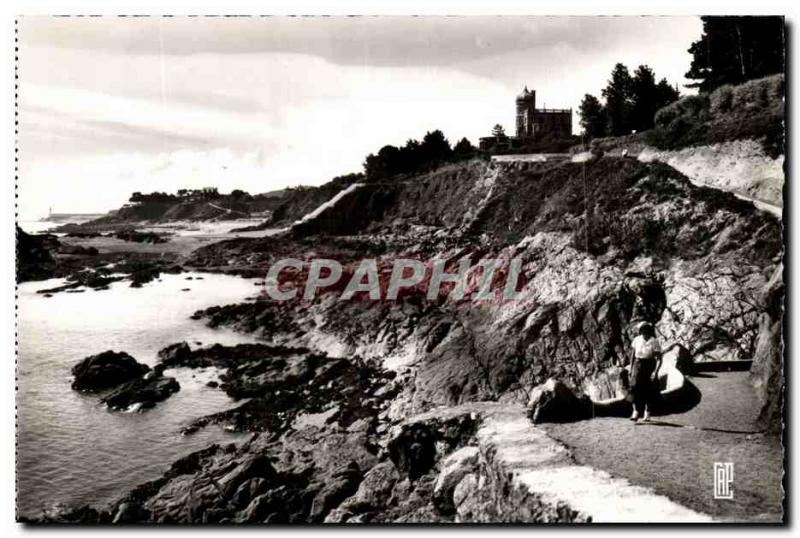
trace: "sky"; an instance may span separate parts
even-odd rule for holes
[[[237,188],[256,194],[298,184],[319,185],[341,174],[360,171],[365,156],[387,144],[398,145],[438,128],[453,142],[466,135],[474,144],[497,123],[514,132],[514,98],[525,85],[537,91],[537,107],[577,109],[584,93],[600,94],[615,63],[623,62],[631,69],[646,63],[660,76],[682,86],[690,60],[687,47],[701,35],[701,21],[690,17],[22,17],[18,26],[18,142],[19,153],[18,208],[21,220],[38,219],[49,212],[103,212],[123,205],[133,191],[174,191],[180,188],[218,187],[222,193]]]

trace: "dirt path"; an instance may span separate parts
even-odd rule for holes
[[[691,379],[703,396],[698,405],[686,413],[655,417],[651,425],[617,418],[601,418],[574,423],[543,425],[550,435],[571,448],[578,462],[605,471],[639,485],[647,486],[683,505],[725,521],[780,521],[782,513],[782,493],[783,459],[781,439],[761,434],[757,419],[758,406],[745,372],[706,374]],[[734,500],[713,499],[713,466],[714,462],[734,462]]]

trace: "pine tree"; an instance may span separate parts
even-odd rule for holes
[[[460,159],[467,158],[471,156],[475,153],[476,149],[466,137],[464,137],[455,145],[453,149],[453,153],[455,157]]]
[[[420,145],[420,151],[422,155],[422,161],[428,163],[434,163],[450,159],[452,156],[452,149],[449,142],[446,138],[442,131],[437,129],[426,133]]]
[[[618,136],[630,133],[631,128],[630,124],[632,103],[632,78],[625,64],[617,63],[612,72],[612,75],[606,87],[602,92],[605,99],[605,107],[608,123],[608,134],[614,136]]]
[[[579,113],[581,118],[580,123],[583,128],[585,134],[594,137],[602,137],[606,135],[607,119],[605,110],[599,99],[590,94],[586,94],[583,99],[580,106]]]
[[[697,81],[687,87],[696,87],[702,92],[709,92],[724,84],[739,84],[747,80],[783,72],[785,68],[785,22],[783,16],[703,16],[703,33],[700,39],[692,44],[688,50],[693,58],[686,77]]]

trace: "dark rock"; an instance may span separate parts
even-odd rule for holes
[[[389,460],[376,465],[366,473],[354,498],[356,502],[363,504],[369,504],[375,507],[381,507],[385,505],[389,502],[394,487],[400,476],[394,464]]]
[[[761,300],[762,312],[759,319],[759,329],[750,374],[750,378],[761,404],[759,420],[769,432],[779,433],[783,430],[784,374],[783,353],[784,355],[783,333],[784,298],[785,290],[783,279],[783,263],[774,270],[772,277],[762,293]]]
[[[463,447],[449,455],[442,462],[442,468],[435,483],[433,493],[433,503],[439,512],[446,515],[455,514],[456,508],[454,501],[454,491],[456,487],[467,475],[477,471],[479,450],[476,446]]]
[[[34,280],[42,280],[54,277],[56,269],[56,260],[54,255],[61,244],[55,236],[47,234],[33,235],[25,232],[17,226],[16,231],[17,271],[17,281],[22,282]]]
[[[138,362],[125,352],[115,352],[110,350],[86,358],[73,367],[72,372],[74,379],[72,389],[91,392],[107,390],[140,377],[151,369],[147,366]]]
[[[95,256],[99,254],[98,250],[94,247],[86,247],[79,245],[69,245],[63,244],[59,247],[58,252],[60,254],[72,255],[89,256]]]
[[[168,235],[151,232],[141,232],[133,230],[122,230],[112,234],[113,237],[126,241],[157,244],[160,243],[164,243],[168,241]]]
[[[234,521],[241,523],[252,523],[257,522],[282,524],[291,523],[305,523],[304,514],[305,510],[303,506],[304,502],[302,491],[287,485],[280,485],[256,497],[239,514]]]
[[[68,293],[83,293],[85,290],[79,288],[83,286],[97,290],[107,289],[111,283],[122,280],[122,277],[111,277],[106,275],[104,271],[99,270],[85,269],[73,273],[67,277],[68,283],[54,288],[39,290],[36,292],[41,294],[54,293],[65,291]]]
[[[403,425],[393,433],[388,443],[389,456],[399,471],[414,480],[429,472],[440,458],[446,453],[466,445],[470,442],[474,435],[478,425],[478,419],[470,413],[463,413],[452,417],[435,417],[425,421],[418,421]]]
[[[110,394],[103,398],[103,402],[110,408],[116,410],[124,410],[135,404],[141,404],[140,409],[148,409],[154,407],[156,403],[165,400],[174,393],[180,391],[180,385],[173,377],[153,376],[130,381],[116,388]]]
[[[337,507],[342,501],[356,492],[362,476],[357,462],[350,462],[340,467],[328,475],[322,487],[315,496],[311,506],[309,517],[313,522],[321,522],[324,518],[332,509]]]
[[[102,234],[98,232],[83,232],[73,231],[65,234],[66,237],[83,238],[93,238],[102,236]]]
[[[146,268],[136,271],[131,274],[131,287],[140,287],[147,283],[152,281],[156,279],[160,274],[160,269],[156,267],[152,267],[150,268]]]
[[[262,494],[268,489],[269,481],[261,477],[256,477],[254,478],[248,479],[241,483],[231,498],[231,504],[236,507],[243,508],[247,507],[253,499]]]
[[[117,508],[117,510],[113,518],[112,523],[117,524],[124,524],[137,523],[148,520],[150,516],[150,512],[136,502],[122,502]]]
[[[185,342],[172,344],[162,349],[158,352],[158,356],[162,364],[173,366],[181,366],[186,365],[187,361],[191,359],[192,353],[190,346]]]
[[[584,395],[580,398],[575,395],[572,390],[559,380],[550,379],[545,383],[536,387],[532,392],[528,406],[530,419],[535,423],[550,422],[569,422],[587,419],[592,417],[592,404],[590,399]]]
[[[56,518],[57,521],[82,524],[100,524],[107,523],[108,514],[88,506],[84,506],[61,515]]]

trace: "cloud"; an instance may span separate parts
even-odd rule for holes
[[[126,18],[112,17],[90,18],[23,17],[20,24],[20,35],[27,43],[52,47],[123,52],[127,54],[153,54],[186,55],[205,53],[237,54],[250,53],[294,53],[317,56],[339,65],[406,66],[432,65],[443,66],[503,54],[514,50],[552,47],[567,43],[579,50],[614,49],[622,43],[645,42],[660,33],[668,36],[689,31],[694,38],[699,37],[699,20],[695,17],[556,17],[484,16],[418,17],[362,16],[358,17],[161,17]]]
[[[198,188],[207,186],[247,184],[256,185],[263,180],[264,170],[256,153],[239,155],[223,148],[204,151],[181,150],[159,154],[135,153],[116,153],[90,157],[78,157],[59,162],[45,161],[23,166],[20,173],[19,192],[19,212],[23,220],[41,218],[51,206],[55,211],[74,212],[98,212],[122,206],[134,191],[174,191],[181,187]]]
[[[214,185],[224,191],[234,188],[263,192],[299,183],[319,184],[336,175],[360,170],[365,156],[386,144],[398,144],[440,128],[452,140],[465,136],[475,142],[497,122],[513,132],[514,97],[524,83],[536,89],[539,105],[576,108],[583,93],[599,91],[615,61],[651,64],[659,76],[679,76],[689,63],[685,49],[699,30],[698,19],[566,18],[243,19],[71,19],[24,17],[20,27],[20,209],[29,218],[45,212],[50,205],[62,210],[101,211],[120,205],[133,190],[159,190]]]
[[[106,94],[107,87],[99,80],[91,90],[22,82],[20,108],[20,142],[21,153],[20,212],[32,218],[52,206],[66,210],[101,211],[120,205],[135,190],[167,190],[214,185],[223,190],[242,188],[251,192],[263,192],[299,183],[319,184],[338,174],[359,171],[365,156],[387,143],[403,144],[408,138],[420,138],[426,131],[441,128],[452,138],[467,136],[475,140],[499,119],[497,103],[510,103],[514,94],[501,84],[458,71],[439,68],[378,68],[363,66],[337,66],[317,57],[277,54],[249,55],[204,55],[168,58],[170,76],[164,78],[163,93]],[[104,63],[128,63],[145,77],[159,66],[160,57],[109,58],[110,53],[98,53],[91,57]],[[68,66],[71,58],[56,51],[48,57],[50,62]],[[214,69],[224,63],[224,78]],[[231,96],[221,107],[219,96]],[[204,99],[207,92],[213,95],[207,104]]]

